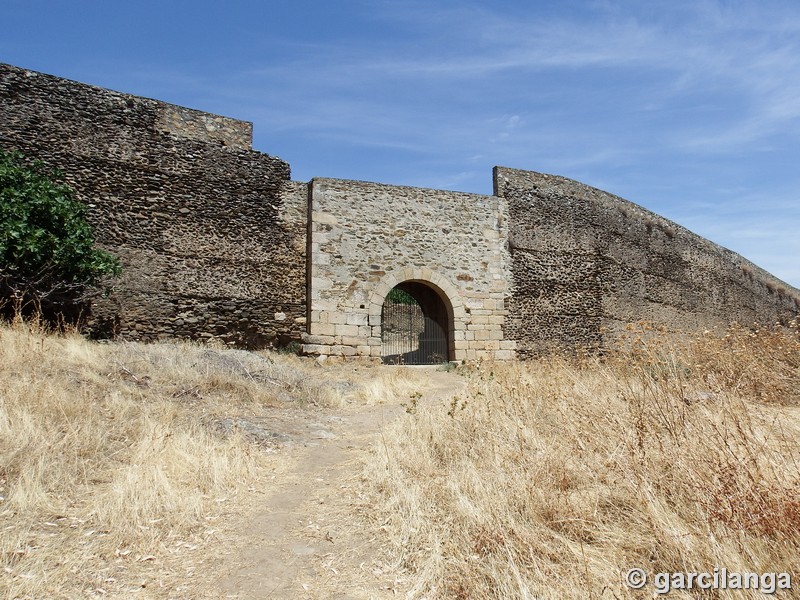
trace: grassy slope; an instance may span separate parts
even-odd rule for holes
[[[269,414],[272,407],[335,406],[347,401],[370,403],[386,398],[389,385],[405,391],[407,384],[397,372],[358,374],[344,367],[323,366],[289,355],[257,354],[185,344],[95,344],[76,335],[54,336],[20,322],[12,326],[0,325],[0,579],[0,598],[140,597],[195,597],[194,582],[202,576],[221,532],[246,510],[242,498],[249,489],[267,490],[281,454],[236,434],[224,434],[217,425],[222,418]]]
[[[421,408],[385,434],[389,450],[375,453],[364,477],[370,494],[364,509],[385,531],[399,566],[414,575],[413,597],[442,598],[535,598],[644,597],[624,587],[624,573],[637,566],[651,573],[727,570],[794,573],[794,588],[800,586],[800,345],[798,332],[733,330],[724,338],[702,335],[679,345],[651,331],[632,332],[619,351],[603,359],[570,360],[552,357],[529,363],[485,366],[470,370],[468,390],[447,407]],[[761,597],[758,592],[727,592],[714,597]]]
[[[679,346],[651,332],[631,333],[620,351],[600,360],[552,357],[525,364],[484,365],[464,370],[469,387],[447,407],[418,408],[387,430],[365,471],[363,512],[382,535],[413,583],[412,597],[473,598],[632,597],[623,584],[624,571],[637,565],[651,571],[708,571],[717,566],[746,571],[800,571],[800,341],[795,333],[733,331],[726,337],[700,336]],[[411,387],[391,370],[373,370],[356,382],[350,366],[324,367],[289,356],[264,356],[185,345],[92,344],[76,336],[54,337],[20,324],[0,327],[0,591],[7,598],[140,597],[193,597],[192,580],[228,522],[241,514],[240,499],[251,486],[268,486],[278,456],[237,435],[221,435],[212,425],[222,416],[262,414],[274,405],[341,403],[343,391],[358,390],[361,402],[372,402],[393,385],[405,399]]]

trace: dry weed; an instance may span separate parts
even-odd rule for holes
[[[194,551],[214,538],[215,520],[225,513],[237,493],[256,480],[265,455],[240,438],[219,436],[209,428],[209,422],[224,401],[234,397],[234,403],[273,401],[271,394],[256,391],[255,382],[225,373],[211,362],[199,367],[203,349],[186,346],[169,349],[131,345],[94,345],[75,335],[53,336],[32,325],[0,326],[0,525],[4,531],[0,543],[3,598],[69,598],[111,594],[156,597],[183,593],[181,585],[191,579]]]
[[[707,334],[679,341],[652,331],[632,331],[620,350],[602,359],[571,359],[555,356],[524,364],[483,365],[470,371],[468,389],[447,406],[416,410],[383,435],[387,446],[374,454],[365,470],[368,495],[363,512],[378,522],[402,569],[415,576],[411,598],[539,598],[640,597],[623,582],[626,571],[636,566],[650,572],[712,572],[715,566],[731,571],[800,573],[800,401],[800,347],[796,330],[768,329],[752,332],[736,327],[721,338]],[[760,597],[759,592],[718,591],[712,597]],[[695,597],[696,591],[674,592],[672,597]]]
[[[203,555],[208,555],[243,493],[255,486],[263,491],[265,471],[275,458],[239,434],[224,435],[216,425],[223,416],[259,414],[267,407],[334,405],[356,402],[376,403],[392,397],[391,387],[404,381],[402,372],[375,374],[367,367],[327,367],[289,355],[254,353],[181,343],[151,344],[95,344],[73,335],[52,336],[36,325],[19,322],[0,326],[0,530],[0,598],[68,598],[101,596],[186,597]]]

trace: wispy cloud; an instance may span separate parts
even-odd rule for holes
[[[652,127],[662,127],[661,143],[691,153],[731,152],[781,131],[800,129],[800,45],[794,36],[800,29],[800,13],[789,5],[777,6],[784,12],[757,19],[751,9],[740,15],[710,2],[680,5],[665,17],[650,20],[646,14],[597,11],[596,18],[576,20],[567,15],[506,14],[472,6],[438,9],[404,4],[402,10],[386,8],[385,18],[401,19],[407,29],[402,37],[375,47],[304,45],[297,57],[277,66],[257,67],[240,76],[251,91],[236,87],[236,94],[264,103],[259,91],[272,85],[271,106],[285,104],[300,108],[297,114],[272,120],[280,127],[303,127],[342,132],[368,131],[375,137],[401,136],[406,132],[427,128],[439,139],[456,139],[457,135],[441,135],[446,128],[469,129],[499,105],[517,109],[513,112],[525,120],[524,109],[558,116],[550,122],[572,137],[581,127],[590,137],[607,126],[606,144],[636,145],[635,137],[621,130],[610,136],[617,123],[647,120]],[[585,95],[594,96],[595,123],[586,126]],[[424,35],[434,29],[443,34],[433,40]],[[526,120],[529,127],[542,127],[534,120]]]
[[[594,0],[583,2],[513,2],[347,0],[341,9],[354,24],[317,22],[313,36],[298,24],[301,8],[287,9],[284,34],[280,27],[228,37],[212,71],[161,64],[159,56],[116,75],[108,68],[113,87],[254,121],[257,148],[290,160],[297,178],[327,175],[488,193],[491,189],[491,165],[500,164],[567,175],[637,201],[723,243],[752,240],[745,255],[770,257],[800,285],[800,275],[779,257],[799,253],[792,230],[800,226],[800,216],[788,209],[797,200],[800,123],[800,7],[796,0],[681,0],[646,2],[635,0]],[[133,72],[136,85],[132,90],[123,83]],[[762,208],[758,220],[749,208],[755,204]]]

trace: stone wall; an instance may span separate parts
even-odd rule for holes
[[[626,200],[562,177],[504,168],[495,168],[495,194],[507,199],[510,223],[509,237],[513,293],[509,307],[508,335],[518,343],[518,353],[523,357],[551,347],[598,346],[628,323],[644,320],[662,324],[673,330],[694,330],[738,322],[742,324],[784,322],[800,311],[800,298],[797,291],[737,254],[704,239],[678,225]]]
[[[379,357],[381,353],[381,308],[387,294],[394,286],[405,281],[421,281],[434,290],[450,307],[453,326],[451,359],[512,358],[515,344],[504,335],[510,261],[504,246],[508,226],[505,199],[490,196],[330,179],[315,179],[311,182],[309,335],[305,336],[305,351],[312,354]]]
[[[116,335],[126,339],[213,338],[252,349],[300,338],[309,354],[381,357],[381,310],[387,293],[399,283],[419,292],[437,310],[437,322],[449,322],[450,360],[527,357],[552,347],[599,347],[628,323],[645,320],[688,331],[737,321],[744,324],[786,321],[800,312],[800,293],[748,261],[635,204],[565,178],[496,167],[493,196],[319,178],[308,184],[290,181],[289,164],[251,149],[252,124],[0,64],[0,145],[57,167],[85,205],[99,245],[120,256],[124,272],[111,295],[94,303],[89,325],[95,335]]]
[[[307,186],[289,181],[289,167],[284,161],[250,150],[252,124],[98,88],[0,64],[0,144],[57,168],[88,208],[88,219],[95,228],[97,244],[120,256],[124,274],[110,297],[95,303],[90,326],[96,335],[114,333],[126,339],[189,338],[217,338],[236,345],[260,347],[298,336],[305,328],[305,251]]]

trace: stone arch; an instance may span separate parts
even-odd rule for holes
[[[455,339],[462,339],[466,328],[466,311],[462,300],[456,288],[443,277],[427,269],[419,268],[406,268],[386,275],[375,287],[369,297],[369,323],[374,327],[373,332],[380,334],[382,323],[382,310],[386,297],[393,288],[406,284],[420,284],[429,289],[437,295],[447,313],[448,360],[463,360],[463,350],[456,348]]]

